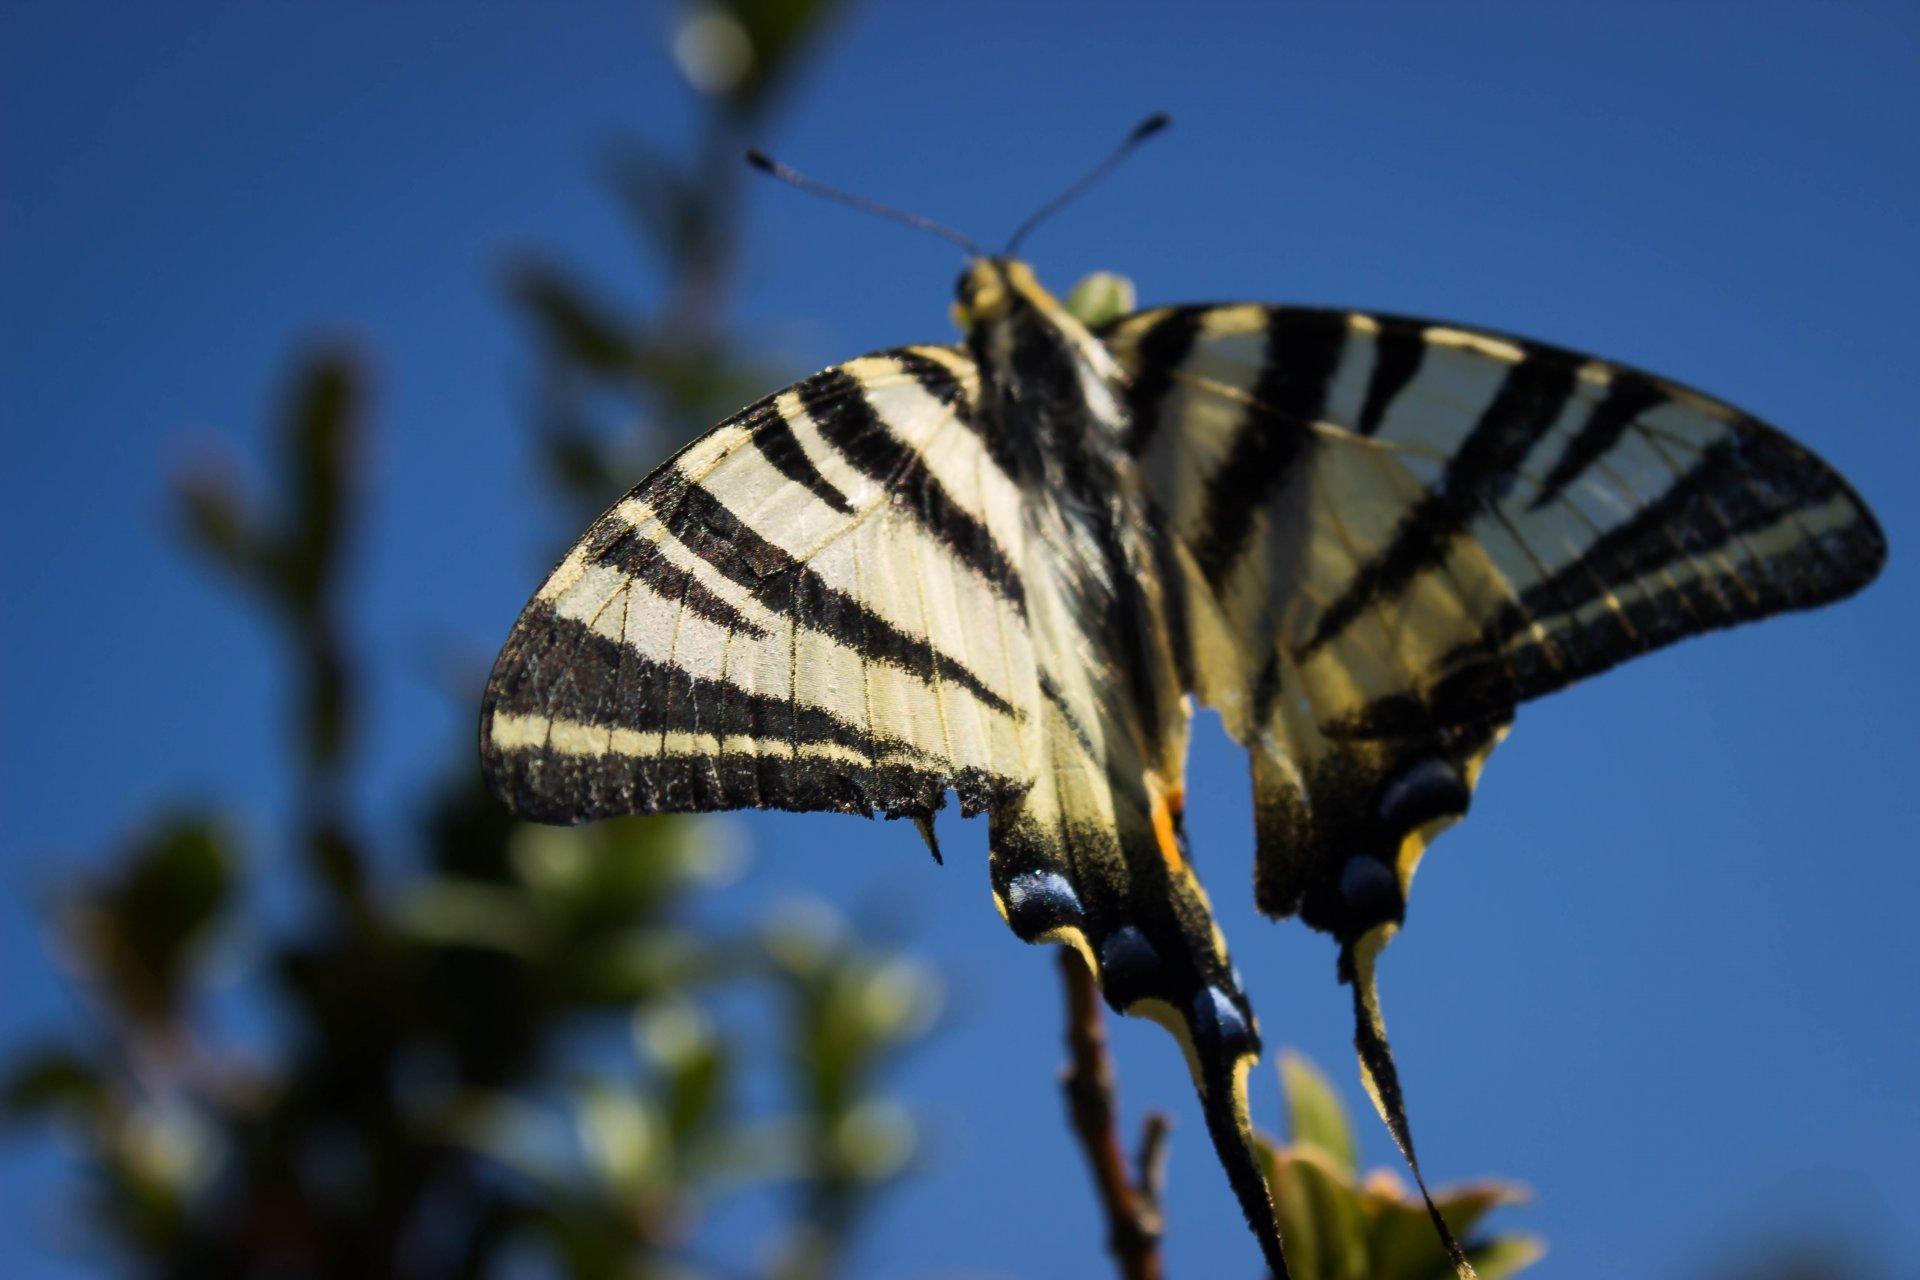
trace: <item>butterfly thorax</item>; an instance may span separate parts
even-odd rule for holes
[[[984,257],[971,264],[958,283],[958,309],[980,377],[979,421],[1011,462],[1025,501],[1025,516],[1067,602],[1074,631],[1096,648],[1100,664],[1125,676],[1125,695],[1098,709],[1103,721],[1126,724],[1139,754],[1121,767],[1146,767],[1176,787],[1184,759],[1186,718],[1165,632],[1158,557],[1148,536],[1147,497],[1136,462],[1123,447],[1127,425],[1124,374],[1101,341],[1039,283],[1024,262]]]
[[[1025,263],[985,257],[974,262],[958,281],[958,314],[981,377],[981,412],[985,426],[1002,436],[1025,485],[1093,507],[1106,506],[1123,497],[1124,478],[1122,373],[1102,343],[1071,313],[1040,286]]]

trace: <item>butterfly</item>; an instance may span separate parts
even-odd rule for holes
[[[1253,1147],[1246,1079],[1262,1048],[1254,1011],[1189,856],[1183,820],[1189,721],[1196,704],[1214,709],[1252,760],[1258,908],[1331,934],[1352,996],[1363,1082],[1418,1180],[1418,1165],[1377,996],[1376,959],[1403,922],[1411,876],[1432,838],[1461,817],[1518,704],[1693,634],[1845,597],[1874,579],[1887,553],[1880,526],[1846,481],[1802,446],[1739,409],[1668,380],[1543,343],[1436,321],[1334,309],[1243,304],[1151,308],[1090,325],[1048,293],[1017,257],[978,254],[957,284],[963,343],[898,347],[832,367],[747,408],[689,444],[596,520],[547,578],[512,628],[483,697],[480,746],[489,785],[522,818],[565,824],[624,814],[754,808],[912,817],[932,846],[931,817],[952,793],[964,814],[988,816],[992,895],[1016,936],[1078,950],[1113,1009],[1160,1021],[1182,1044],[1227,1178],[1275,1274],[1288,1275],[1277,1220]],[[1432,1213],[1456,1269],[1472,1274],[1459,1244]]]

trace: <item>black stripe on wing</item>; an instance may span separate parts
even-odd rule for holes
[[[1669,396],[1653,379],[1629,369],[1614,368],[1607,393],[1596,405],[1543,479],[1529,509],[1537,511],[1559,498],[1565,489],[1616,446],[1624,434],[1638,420],[1667,401]]]
[[[1497,710],[1511,699],[1536,697],[1688,636],[1787,610],[1810,608],[1849,596],[1875,578],[1887,555],[1884,536],[1873,516],[1840,476],[1806,449],[1769,427],[1743,419],[1703,452],[1661,495],[1600,535],[1579,557],[1525,590],[1488,622],[1480,637],[1458,647],[1440,665],[1441,677],[1419,698],[1392,695],[1328,732],[1373,736],[1400,734],[1433,722],[1464,722]],[[1837,504],[1847,518],[1820,530],[1797,523]],[[1746,539],[1780,529],[1794,536],[1786,546],[1751,549]],[[1502,656],[1498,671],[1484,661],[1489,651]]]
[[[820,574],[756,532],[716,498],[670,463],[654,476],[639,495],[678,541],[752,596],[763,608],[834,638],[867,659],[895,666],[926,682],[938,681],[958,685],[989,709],[1014,717],[1016,710],[966,666],[942,650],[930,637],[916,636],[897,627],[853,595],[828,583]]]
[[[1364,399],[1354,429],[1363,436],[1374,436],[1383,424],[1386,412],[1403,389],[1418,375],[1430,346],[1425,335],[1427,325],[1423,322],[1403,317],[1375,316],[1377,331],[1375,338],[1376,354]]]
[[[585,541],[587,562],[606,565],[644,584],[663,599],[676,600],[689,612],[729,631],[761,639],[767,634],[687,570],[671,561],[660,544],[649,540],[636,527],[613,515],[596,524]]]
[[[670,663],[656,661],[540,603],[530,608],[511,638],[483,712],[483,754],[494,790],[520,815],[540,821],[571,823],[624,813],[760,808],[930,814],[951,787],[971,814],[1024,790],[1025,781],[972,768],[952,771],[909,741],[874,732],[832,711],[787,697],[748,692],[725,680],[695,677]],[[606,736],[606,744],[590,752],[556,743],[551,729],[536,742],[503,743],[499,727],[518,718]],[[713,739],[718,749],[697,755],[673,750],[670,734]]]
[[[765,458],[787,479],[801,485],[833,511],[843,515],[854,515],[854,508],[841,491],[822,475],[806,454],[791,426],[779,413],[773,412],[752,432],[753,443]]]
[[[971,432],[994,466],[1003,476],[1012,477],[1018,474],[1018,465],[1015,453],[1005,433],[991,428],[985,419],[977,412],[971,396],[950,365],[920,349],[904,348],[892,354],[904,372],[911,376],[926,393],[950,409],[958,422]]]
[[[1527,453],[1560,416],[1577,388],[1575,366],[1557,355],[1534,352],[1510,367],[1500,388],[1449,461],[1439,485],[1402,518],[1387,546],[1356,573],[1343,593],[1326,607],[1296,657],[1305,660],[1380,602],[1447,558],[1453,541],[1475,517],[1500,501],[1512,487]]]
[[[1273,309],[1267,316],[1262,370],[1251,391],[1251,402],[1221,467],[1209,478],[1205,525],[1193,551],[1210,585],[1219,586],[1246,548],[1260,510],[1285,487],[1309,449],[1350,332],[1347,316],[1337,312]]]
[[[797,386],[799,399],[823,439],[856,469],[892,492],[895,509],[910,513],[951,555],[1017,608],[1023,604],[1025,591],[1017,571],[982,520],[959,504],[929,469],[917,450],[893,434],[861,392],[859,378],[838,368],[815,376]]]
[[[1174,384],[1174,374],[1189,356],[1199,334],[1207,307],[1183,307],[1166,310],[1138,340],[1134,377],[1127,394],[1129,425],[1124,447],[1135,458],[1144,457],[1162,426],[1160,411]]]

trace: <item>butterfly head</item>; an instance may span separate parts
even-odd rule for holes
[[[1034,370],[1046,364],[1045,352],[1076,355],[1105,378],[1117,375],[1102,346],[1071,311],[1040,284],[1030,265],[1013,257],[983,255],[972,259],[957,281],[953,319],[980,360],[1011,370],[1016,352],[1024,354],[1023,365]],[[1071,368],[1072,360],[1059,367]]]
[[[1058,306],[1038,283],[1030,267],[1016,259],[982,255],[971,260],[956,282],[955,324],[970,337],[979,330],[1006,323],[1023,305],[1032,305],[1034,300]]]

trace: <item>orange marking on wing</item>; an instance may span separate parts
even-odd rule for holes
[[[1152,824],[1161,855],[1171,869],[1178,871],[1184,870],[1186,865],[1176,833],[1175,823],[1184,806],[1184,791],[1163,792],[1159,787],[1150,784],[1149,789],[1152,799]]]

